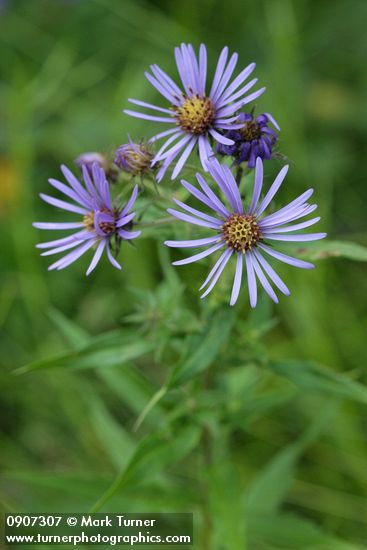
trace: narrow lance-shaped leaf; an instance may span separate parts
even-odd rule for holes
[[[367,247],[361,245],[356,243],[345,241],[334,241],[326,239],[326,240],[315,241],[304,246],[300,247],[294,247],[294,252],[299,258],[313,260],[326,259],[334,257],[342,257],[357,261],[367,261]]]
[[[269,363],[269,367],[276,373],[287,378],[300,387],[316,392],[322,392],[342,398],[349,399],[362,403],[367,404],[367,391],[366,387],[359,383],[350,379],[347,375],[335,372],[331,370],[311,362],[295,361],[280,361]]]
[[[218,311],[207,323],[202,334],[193,337],[189,349],[194,350],[188,358],[174,369],[168,381],[167,386],[172,387],[182,384],[190,380],[210,367],[217,358],[222,348],[227,342],[235,320],[235,315],[232,309],[227,308]]]
[[[126,467],[125,466],[121,472],[110,487],[93,506],[91,511],[96,512],[102,508],[108,501],[122,490],[128,482],[140,482],[148,476],[164,470],[167,466],[176,462],[184,458],[198,443],[201,432],[200,428],[196,426],[189,426],[170,437],[168,437],[161,433],[148,436],[141,441]]]

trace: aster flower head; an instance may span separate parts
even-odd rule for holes
[[[134,175],[142,175],[152,171],[151,165],[154,155],[148,145],[141,143],[134,143],[129,137],[129,143],[119,146],[115,153],[115,158],[114,162],[119,169],[123,171],[128,172]]]
[[[84,165],[91,171],[93,164],[96,163],[100,166],[106,170],[107,169],[108,161],[106,157],[100,153],[96,152],[85,152],[77,157],[74,162],[81,170],[83,165]]]
[[[257,156],[264,160],[270,160],[272,157],[272,149],[278,138],[278,136],[274,129],[268,126],[270,122],[280,132],[280,127],[270,113],[264,113],[254,118],[253,114],[247,113],[240,113],[236,122],[243,124],[241,127],[234,130],[228,130],[224,132],[225,137],[232,139],[234,143],[230,145],[219,143],[217,146],[217,152],[223,155],[234,157],[234,164],[237,165],[247,161],[249,168],[254,168]]]
[[[130,212],[135,202],[138,190],[136,185],[125,206],[121,208],[114,206],[111,199],[109,187],[104,170],[95,162],[91,170],[91,175],[86,165],[82,166],[84,184],[80,182],[66,166],[61,166],[61,170],[68,184],[50,178],[49,183],[67,197],[67,202],[42,193],[41,197],[45,202],[63,210],[74,213],[79,215],[80,219],[74,222],[51,223],[47,222],[37,222],[32,225],[37,228],[48,230],[77,230],[69,236],[38,244],[36,248],[47,249],[40,255],[47,256],[68,251],[66,255],[49,266],[49,270],[55,269],[61,270],[73,263],[90,249],[94,249],[94,254],[87,271],[87,276],[91,273],[98,263],[105,250],[110,263],[117,269],[122,269],[112,254],[111,248],[113,240],[119,245],[122,240],[131,240],[139,236],[140,231],[130,231],[131,222],[136,214]]]
[[[220,54],[211,87],[207,87],[207,53],[205,45],[201,43],[198,58],[191,44],[183,44],[175,49],[175,58],[178,71],[182,84],[182,88],[157,65],[150,65],[151,73],[145,73],[147,79],[169,103],[165,108],[134,99],[128,99],[132,103],[146,109],[149,113],[126,110],[125,113],[135,117],[164,123],[172,127],[154,136],[150,141],[155,141],[164,138],[168,138],[153,159],[153,163],[163,162],[157,174],[157,181],[161,180],[171,163],[178,159],[171,178],[177,177],[195,146],[198,145],[202,166],[206,171],[209,158],[213,155],[211,140],[226,145],[233,145],[233,140],[223,136],[222,131],[239,128],[242,124],[234,124],[238,117],[233,115],[246,104],[257,98],[264,92],[265,87],[249,94],[246,93],[258,82],[256,78],[243,85],[256,66],[252,63],[242,70],[239,75],[230,82],[238,60],[238,54],[234,52],[227,63],[229,50],[226,46]],[[154,110],[157,114],[148,114]]]
[[[272,284],[284,294],[289,295],[290,291],[265,258],[270,256],[284,263],[301,268],[310,269],[314,267],[311,263],[289,256],[274,249],[272,243],[279,241],[300,242],[317,240],[325,237],[326,233],[298,233],[298,231],[310,226],[319,221],[319,217],[297,223],[292,223],[303,218],[315,210],[318,206],[307,202],[313,192],[313,188],[307,191],[282,208],[268,215],[263,215],[281,185],[288,171],[288,165],[282,168],[262,200],[260,198],[263,182],[263,161],[258,156],[256,163],[254,189],[249,207],[245,209],[237,184],[228,166],[219,164],[216,159],[209,164],[209,171],[225,198],[227,205],[213,191],[201,175],[196,175],[199,189],[184,180],[180,182],[194,197],[211,210],[210,214],[194,208],[178,200],[174,200],[181,210],[169,209],[168,212],[180,220],[212,230],[215,234],[209,237],[184,241],[165,241],[167,246],[187,248],[205,247],[205,250],[187,258],[173,262],[174,265],[182,265],[197,261],[220,250],[222,252],[199,290],[206,288],[201,297],[204,298],[214,287],[228,262],[233,257],[236,261],[236,266],[230,304],[235,305],[241,288],[243,276],[243,266],[245,266],[251,307],[255,307],[257,302],[257,279],[273,301],[277,303],[278,299]]]

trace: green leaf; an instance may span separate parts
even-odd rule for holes
[[[23,374],[38,370],[53,368],[86,369],[87,368],[103,368],[121,365],[128,361],[132,360],[152,351],[155,348],[153,343],[136,339],[136,333],[120,332],[107,334],[95,338],[85,345],[80,347],[78,350],[65,353],[60,353],[52,357],[35,361],[15,370],[13,374]]]
[[[136,483],[140,482],[145,478],[163,470],[169,465],[182,459],[197,446],[201,432],[200,428],[196,426],[188,426],[180,432],[172,434],[168,436],[164,433],[154,434],[145,438],[141,441],[128,464],[123,469],[111,486],[94,505],[91,511],[96,512],[102,508],[110,499],[124,488],[127,483]]]
[[[235,318],[233,309],[227,308],[215,313],[212,318],[207,321],[203,333],[192,337],[187,349],[194,350],[185,361],[174,369],[168,381],[167,386],[172,387],[185,383],[205,370],[216,360],[222,348],[227,342],[233,326]]]
[[[277,514],[252,517],[249,521],[249,541],[252,548],[266,548],[278,548],[284,550],[325,550],[329,549],[336,550],[361,550],[361,548],[349,542],[341,540],[326,532],[313,523],[302,518],[289,514]]]
[[[224,550],[241,549],[246,549],[246,532],[247,526],[244,520],[243,514],[241,494],[242,488],[238,481],[238,473],[235,466],[229,456],[225,456],[225,460],[218,460],[214,465],[207,473],[208,481],[210,511],[210,519],[216,518],[212,523],[212,532],[211,548],[219,548]]]
[[[55,308],[49,308],[48,315],[51,320],[59,330],[62,335],[69,344],[73,349],[77,349],[81,346],[86,345],[91,338],[89,334],[76,323],[70,319],[60,311]]]
[[[340,374],[311,362],[301,361],[279,361],[277,362],[270,362],[269,367],[276,373],[287,378],[300,387],[305,388],[311,391],[322,392],[336,396],[336,397],[350,399],[367,405],[367,388],[361,384],[352,380],[344,374]]]
[[[94,393],[90,392],[89,399],[89,415],[90,421],[94,428],[95,432],[101,443],[106,453],[110,458],[111,462],[115,465],[117,470],[120,470],[123,465],[127,464],[136,446],[134,441],[128,432],[113,417],[101,399],[98,398]]]
[[[325,259],[333,257],[342,257],[358,261],[367,261],[367,247],[363,246],[359,244],[346,241],[331,241],[326,239],[326,240],[315,241],[304,246],[300,247],[294,248],[294,252],[298,257],[312,260]]]
[[[248,491],[246,498],[246,502],[248,515],[259,513],[266,514],[270,514],[277,511],[285,497],[295,473],[296,464],[299,457],[305,450],[310,445],[316,440],[325,428],[329,425],[330,419],[335,412],[335,403],[330,402],[321,414],[317,414],[315,419],[299,440],[283,449],[261,470]]]
[[[113,393],[120,398],[125,405],[136,415],[139,415],[149,402],[157,389],[144,377],[140,371],[128,364],[126,364],[123,369],[115,368],[105,369],[98,369],[97,374],[100,378]],[[150,413],[151,421],[155,427],[163,418],[163,412],[161,408],[156,405],[154,411]]]

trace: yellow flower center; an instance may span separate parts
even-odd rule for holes
[[[215,117],[215,108],[211,100],[205,96],[201,97],[197,94],[191,97],[186,97],[184,102],[180,107],[175,106],[173,107],[178,125],[185,131],[196,135],[200,135],[205,133],[211,125]]]
[[[95,230],[95,211],[90,211],[84,216],[83,221],[86,230],[91,232]],[[114,232],[116,228],[115,226],[115,222],[105,222],[101,221],[98,225],[101,230],[106,234],[110,234]],[[106,208],[104,208],[100,211],[108,213],[110,211]],[[115,211],[115,218],[117,214]]]
[[[243,139],[247,141],[251,141],[255,139],[257,139],[261,137],[261,129],[258,123],[253,121],[247,121],[239,131]]]
[[[257,245],[261,237],[261,232],[256,220],[255,216],[242,214],[232,214],[227,220],[222,227],[222,232],[227,245],[229,247],[236,251],[245,253],[248,250],[250,250]]]
[[[83,221],[84,224],[87,231],[93,231],[94,229],[94,212],[92,211],[90,212],[84,216]]]

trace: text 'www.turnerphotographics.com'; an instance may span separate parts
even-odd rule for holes
[[[111,546],[124,545],[128,546],[141,545],[179,545],[189,548],[193,543],[193,515],[189,513],[173,514],[121,514],[91,514],[62,513],[58,514],[5,514],[5,536],[4,541],[9,545],[27,545],[42,544],[79,546],[79,544],[96,545],[106,544]]]

